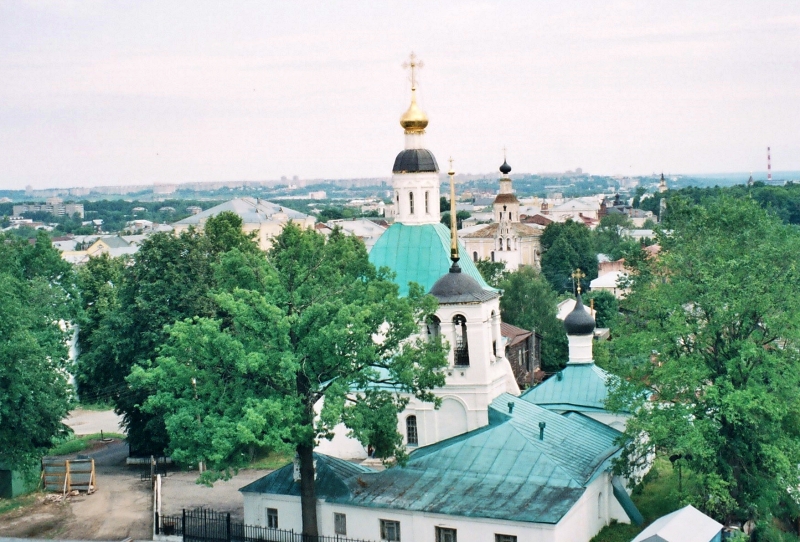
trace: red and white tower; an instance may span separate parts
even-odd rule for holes
[[[767,180],[769,183],[772,179],[771,170],[771,156],[770,147],[768,147],[767,150],[767,169],[768,171]]]

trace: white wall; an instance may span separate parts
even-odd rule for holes
[[[613,495],[609,473],[601,473],[587,488],[585,493],[567,514],[556,525],[497,520],[485,518],[470,518],[390,509],[366,508],[322,502],[318,506],[318,516],[320,535],[334,536],[334,513],[344,513],[347,517],[347,537],[372,541],[380,541],[380,519],[400,521],[401,542],[434,542],[435,527],[456,528],[459,542],[493,542],[495,533],[518,536],[518,542],[587,542],[614,519],[622,523],[629,523],[629,519]],[[301,531],[300,498],[265,494],[244,493],[244,519],[246,524],[266,526],[266,507],[278,509],[280,528]]]

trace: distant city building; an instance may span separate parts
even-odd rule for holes
[[[309,192],[308,197],[313,200],[322,200],[327,198],[327,195],[325,191],[312,191],[314,192]]]
[[[42,212],[51,214],[55,216],[72,216],[77,213],[80,218],[84,218],[84,208],[83,204],[70,203],[64,204],[62,199],[57,197],[49,197],[45,203],[23,204],[13,206],[13,214],[17,216],[25,213],[36,212]]]
[[[186,212],[188,212],[193,215],[200,214],[198,213],[202,212],[202,208],[198,206],[190,206],[186,208]]]

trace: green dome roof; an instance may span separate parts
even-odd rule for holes
[[[385,266],[393,270],[396,274],[395,282],[399,285],[400,295],[408,295],[408,282],[420,283],[425,292],[429,292],[435,283],[444,275],[448,273],[451,265],[450,254],[450,230],[442,224],[406,225],[396,222],[386,230],[377,241],[370,252],[369,257],[370,262],[377,267]],[[481,287],[490,291],[495,291],[484,280],[461,244],[459,242],[459,252],[462,256],[459,262],[462,272],[476,280]]]

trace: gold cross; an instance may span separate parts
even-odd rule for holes
[[[581,289],[580,280],[586,276],[578,267],[571,275],[571,276],[575,282],[576,280],[577,289],[577,293],[580,294],[581,293]]]
[[[417,60],[417,57],[413,51],[412,51],[409,57],[409,61],[402,64],[402,68],[406,69],[410,68],[411,78],[412,90],[416,90],[416,69],[421,68],[425,65],[421,60]]]

